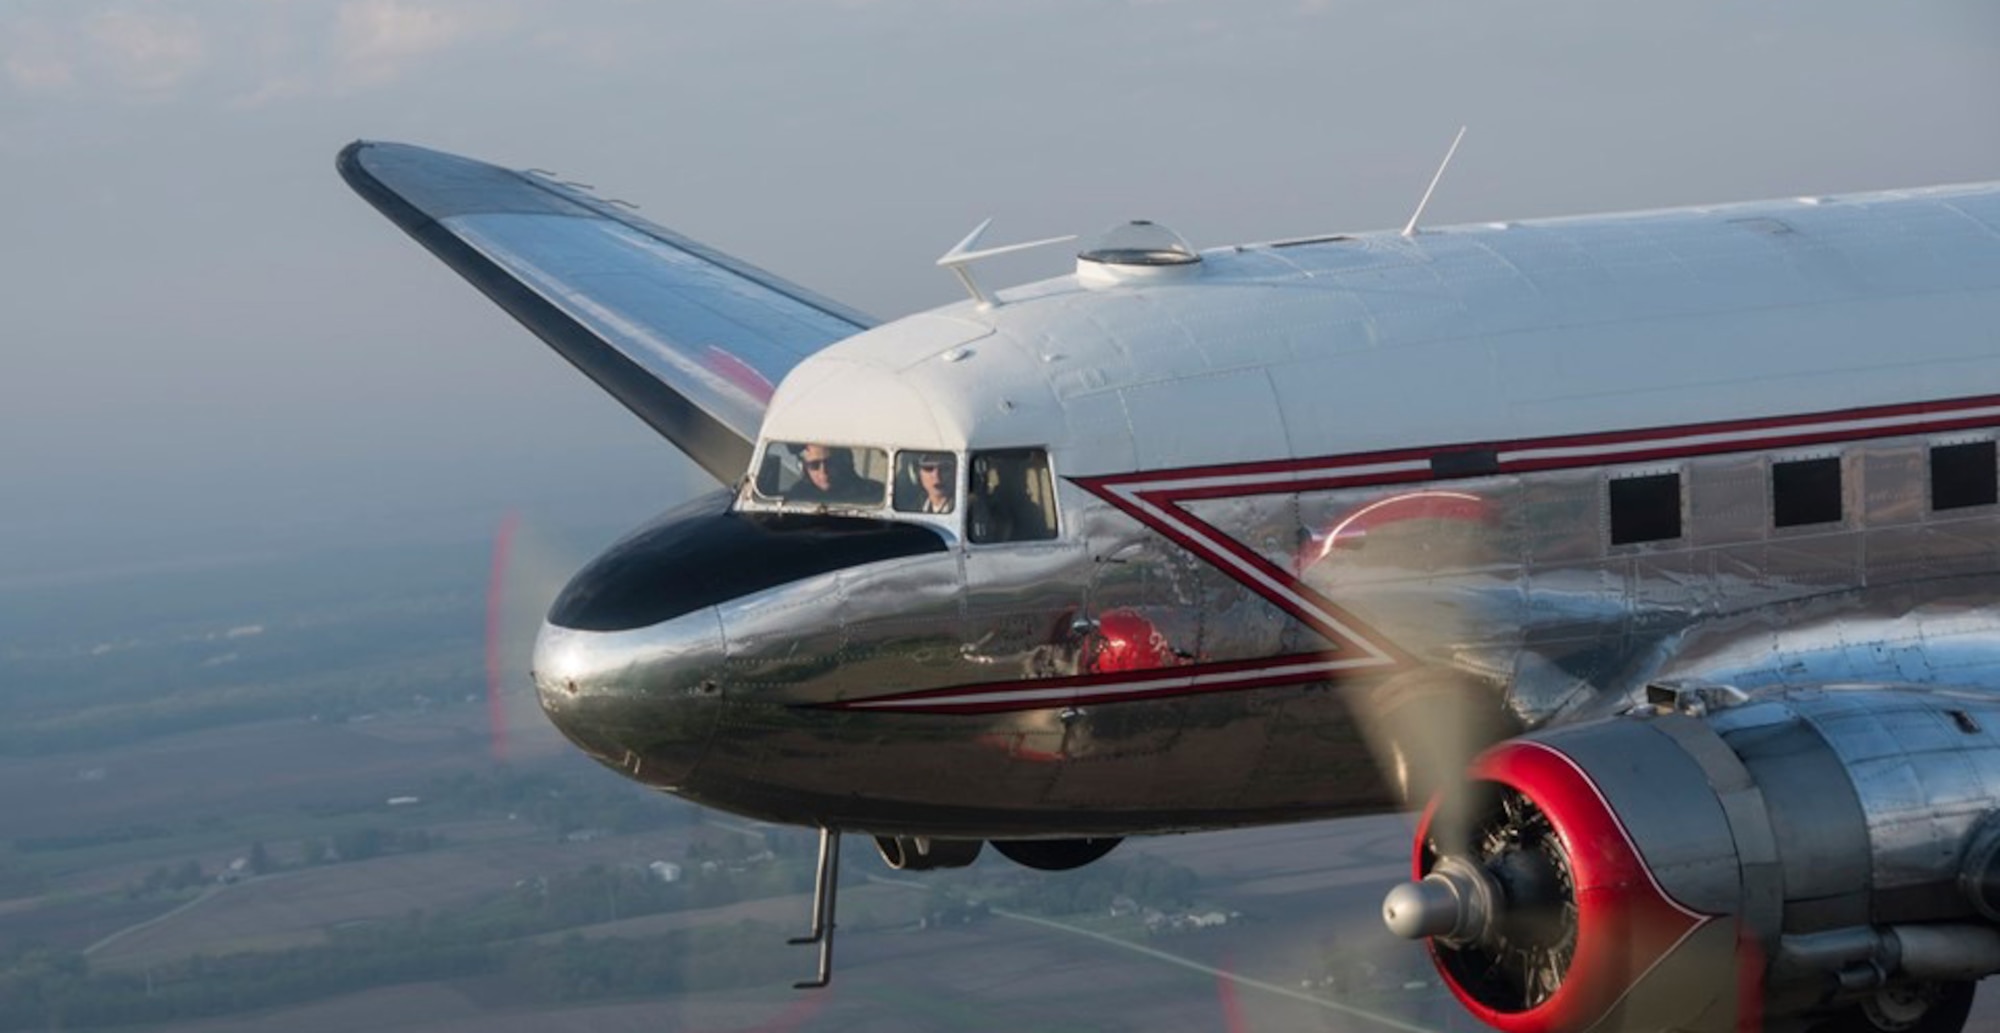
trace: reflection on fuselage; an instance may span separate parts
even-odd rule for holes
[[[1987,574],[1990,520],[1903,512],[1780,535],[1739,513],[1763,505],[1763,457],[1729,454],[1679,465],[1694,499],[1683,540],[1639,549],[1608,544],[1603,474],[1589,470],[1459,479],[1446,490],[1391,487],[1261,493],[1183,503],[1185,518],[1226,534],[1296,586],[1284,597],[1078,492],[1059,538],[991,546],[956,541],[922,523],[825,514],[730,512],[726,493],[699,500],[633,535],[582,572],[552,611],[536,667],[545,705],[569,735],[609,765],[707,804],[767,818],[892,833],[1000,836],[1057,833],[1105,835],[1282,820],[1379,808],[1391,801],[1358,718],[1390,701],[1476,692],[1505,712],[1501,730],[1616,708],[1651,676],[1686,673],[1701,651],[1688,648],[1779,602],[1833,617],[1874,610],[1922,635],[1904,551],[1885,547],[1927,527],[1923,541],[1988,544],[1949,552],[1926,546],[1921,571],[1958,563],[1966,574]],[[1796,635],[1788,648],[1818,669],[1871,677],[1833,648]],[[1849,463],[1926,447],[1922,439],[1847,445]],[[1373,646],[1387,659],[1336,676],[1317,670]],[[1326,627],[1289,599],[1321,600],[1342,623]],[[1113,647],[1134,625],[1146,628],[1145,649]]]

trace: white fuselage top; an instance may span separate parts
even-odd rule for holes
[[[990,309],[966,302],[888,323],[826,348],[796,367],[775,392],[762,432],[765,439],[953,451],[1046,445],[1066,476],[1351,453],[1448,442],[1498,441],[1916,402],[2000,391],[2000,184],[1981,185],[1429,230],[1412,238],[1386,233],[1215,249],[1169,275],[1064,276],[1001,292]]]

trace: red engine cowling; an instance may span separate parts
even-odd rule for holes
[[[1508,740],[1474,761],[1465,784],[1435,799],[1418,832],[1413,883],[1395,889],[1384,903],[1385,921],[1401,935],[1428,938],[1437,968],[1459,1001],[1480,1020],[1507,1033],[1663,1030],[1734,1033],[1746,1030],[1956,1031],[1964,1021],[1973,981],[2000,968],[2000,907],[2000,825],[1987,818],[2000,803],[1983,790],[2000,779],[2000,746],[1986,728],[2000,726],[2000,716],[1922,692],[1788,692],[1711,713],[1703,706],[1625,717]],[[1912,785],[1934,798],[1912,801]]]
[[[1476,900],[1468,928],[1441,930],[1432,940],[1432,956],[1454,995],[1475,1017],[1507,1033],[1586,1030],[1600,1023],[1642,979],[1718,917],[1688,908],[1663,890],[1616,812],[1588,776],[1568,755],[1540,742],[1524,740],[1505,743],[1478,759],[1470,773],[1473,782],[1458,799],[1431,807],[1419,832],[1415,876],[1455,879],[1454,893]],[[1732,968],[1709,972],[1708,986],[1733,987]],[[1733,962],[1733,951],[1723,951],[1719,960]],[[1716,957],[1711,943],[1702,954]]]

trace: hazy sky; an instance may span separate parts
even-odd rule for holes
[[[957,285],[930,262],[983,216],[997,215],[995,241],[1092,230],[1129,217],[1157,218],[1202,246],[1320,231],[1400,226],[1458,124],[1472,130],[1427,219],[1437,223],[2000,178],[2000,6],[1991,2],[1467,0],[995,0],[564,0],[3,0],[0,15],[0,574],[59,561],[77,541],[172,552],[191,526],[257,543],[458,526],[482,534],[505,506],[634,520],[693,482],[672,451],[350,193],[331,168],[337,148],[356,137],[409,141],[588,181],[666,224],[885,318],[955,299]],[[1062,254],[1005,268],[1022,278],[1063,272]]]

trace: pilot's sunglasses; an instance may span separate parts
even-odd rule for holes
[[[923,472],[928,473],[934,473],[939,472],[943,469],[941,464],[933,463],[924,463],[919,465],[919,469]]]
[[[803,463],[805,469],[813,470],[822,469],[826,467],[829,461],[825,459],[818,459],[816,460],[808,460]]]

